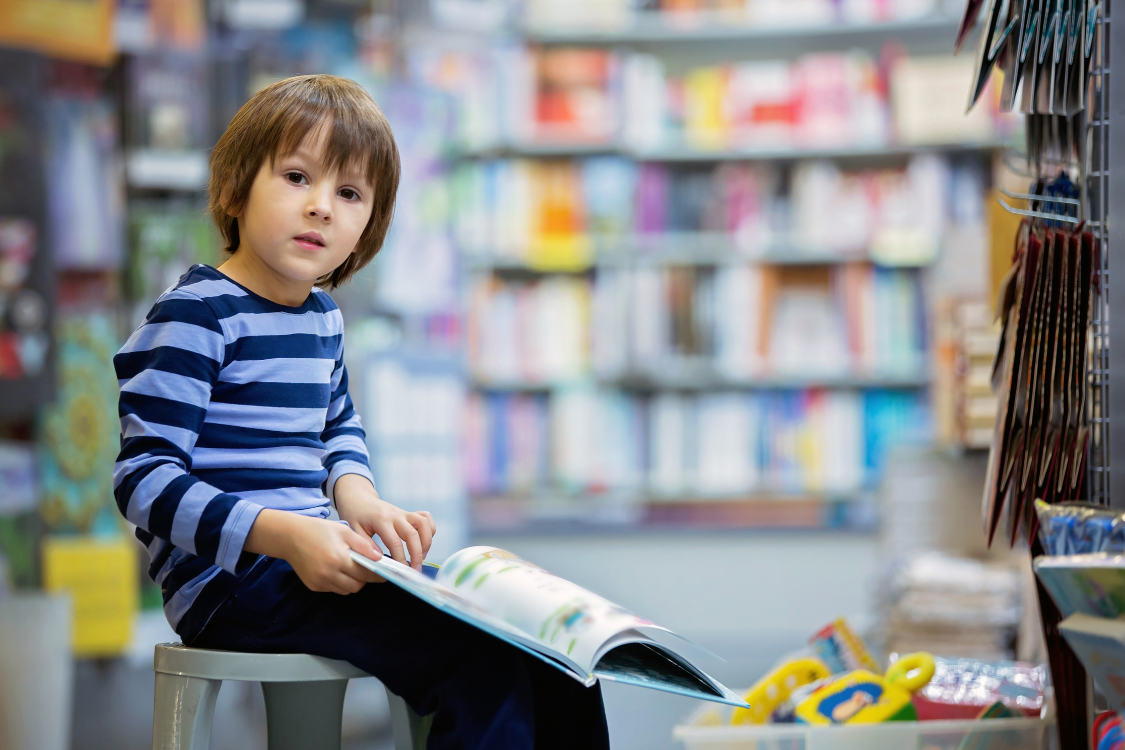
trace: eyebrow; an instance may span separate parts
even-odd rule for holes
[[[338,170],[337,175],[341,181],[349,183],[355,183],[360,187],[374,189],[374,182],[367,179],[362,169],[358,170],[346,167]],[[324,162],[302,145],[291,153],[284,156],[279,157],[279,161],[287,158],[298,157],[317,164],[323,166]]]

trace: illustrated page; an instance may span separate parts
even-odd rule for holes
[[[589,674],[593,672],[604,644],[617,634],[636,628],[660,628],[617,605],[512,554],[496,548],[477,546],[456,552],[442,566],[435,579],[453,592],[574,661]]]

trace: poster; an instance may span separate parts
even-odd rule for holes
[[[113,30],[116,5],[115,0],[0,0],[0,45],[38,50],[53,57],[108,66],[116,53]]]
[[[97,313],[63,318],[56,331],[58,346],[58,389],[55,401],[44,410],[40,426],[39,460],[41,493],[40,510],[45,523],[52,531],[112,534],[118,532],[121,523],[112,493],[112,473],[120,443],[120,429],[117,412],[118,386],[111,360],[118,347],[110,315]]]
[[[122,533],[117,536],[102,538],[88,536],[48,537],[43,542],[43,586],[49,592],[67,592],[72,596],[74,614],[73,649],[77,657],[101,657],[117,655],[123,652],[131,640],[133,624],[138,607],[137,543]]]

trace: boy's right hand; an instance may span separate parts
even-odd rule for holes
[[[384,579],[351,560],[349,553],[353,550],[373,560],[381,559],[383,552],[373,541],[344,524],[272,509],[266,509],[260,512],[251,529],[243,548],[248,551],[282,559],[288,561],[303,583],[312,591],[348,594],[358,592],[367,582],[380,582]]]

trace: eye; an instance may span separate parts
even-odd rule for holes
[[[344,188],[339,191],[339,195],[346,200],[354,200],[359,199],[359,195],[354,189],[348,188]]]
[[[285,173],[285,178],[292,184],[298,185],[303,184],[306,180],[305,176],[299,172],[293,171]]]

